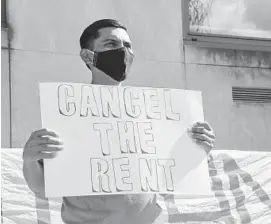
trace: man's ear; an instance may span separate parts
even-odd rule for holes
[[[94,52],[91,51],[87,49],[81,49],[80,54],[80,56],[82,59],[86,64],[87,65],[93,65],[94,57]]]

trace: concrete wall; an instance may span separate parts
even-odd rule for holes
[[[8,40],[7,29],[5,28],[1,28],[1,147],[4,148],[9,148],[11,145],[11,135],[10,137],[11,129],[10,108],[10,94],[9,63],[9,57]]]
[[[209,49],[190,47],[185,47],[185,57],[187,89],[202,90],[205,116],[206,120],[212,125],[216,132],[216,147],[227,149],[271,151],[271,104],[258,104],[234,103],[232,99],[232,86],[251,87],[262,87],[271,88],[271,53],[232,50],[214,49]]]
[[[34,0],[23,1],[9,0],[8,5],[9,28],[11,32],[11,58],[12,128],[12,147],[22,147],[29,136],[31,131],[41,127],[38,91],[38,83],[43,81],[80,82],[91,82],[91,75],[79,57],[79,37],[84,28],[95,20],[103,18],[113,18],[118,19],[128,27],[136,56],[131,76],[125,84],[139,86],[165,87],[194,89],[203,91],[203,97],[205,117],[215,129],[217,136],[217,142],[216,147],[231,149],[254,149],[258,150],[271,149],[271,127],[266,124],[271,123],[271,105],[235,105],[231,99],[231,86],[271,86],[270,54],[258,52],[243,52],[224,50],[203,49],[192,47],[183,47],[182,36],[182,23],[181,0],[139,0],[135,1],[119,0],[85,0],[77,1],[57,0],[38,1]]]

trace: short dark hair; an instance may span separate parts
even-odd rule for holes
[[[111,19],[104,19],[96,21],[90,25],[85,29],[81,35],[80,39],[80,43],[81,49],[89,47],[88,46],[88,44],[90,40],[93,40],[99,37],[99,33],[98,31],[102,28],[110,27],[121,28],[127,31],[126,27],[122,25],[119,21]]]

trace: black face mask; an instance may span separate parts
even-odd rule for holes
[[[125,80],[128,74],[131,67],[133,61],[134,55],[130,52],[124,47],[116,49],[100,52],[94,52],[93,65],[94,66],[115,80],[120,82],[121,81]]]

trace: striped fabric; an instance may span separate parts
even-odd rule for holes
[[[224,150],[213,150],[211,154],[211,159],[209,165],[210,180],[212,185],[212,194],[204,198],[198,198],[191,196],[184,198],[177,195],[173,196],[167,196],[157,195],[157,203],[163,210],[155,222],[156,224],[179,223],[187,223],[194,224],[198,223],[209,224],[213,223],[234,224],[243,224],[247,223],[258,224],[271,224],[271,152],[247,152]],[[22,174],[22,149],[2,149],[2,221],[3,224],[48,224],[62,224],[60,213],[62,199],[56,199],[44,200],[36,198],[28,188]]]

